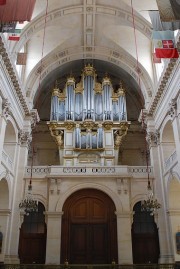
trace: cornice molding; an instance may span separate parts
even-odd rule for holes
[[[0,51],[1,59],[4,63],[6,69],[8,73],[10,78],[13,85],[13,87],[21,105],[24,111],[25,115],[29,115],[30,113],[25,97],[20,86],[15,72],[12,64],[10,60],[7,52],[3,42],[2,37],[0,37]]]

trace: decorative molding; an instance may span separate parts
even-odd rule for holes
[[[129,126],[129,124],[131,123],[127,122],[125,124],[123,123],[118,125],[117,127],[121,128],[114,131],[114,145],[115,149],[119,149],[119,148],[122,144],[123,139],[127,134],[127,133]]]
[[[8,99],[4,99],[2,103],[2,115],[6,120],[8,118],[11,113],[10,102],[9,104]]]
[[[11,210],[9,209],[0,209],[0,216],[9,216],[11,214]]]
[[[19,130],[18,135],[18,143],[23,146],[27,146],[29,147],[32,140],[32,137],[31,133],[27,132],[28,131]]]
[[[57,195],[59,195],[61,190],[61,182],[62,180],[58,178],[57,179],[55,178],[49,178],[49,183],[50,181],[49,186],[49,191],[51,195],[55,193],[56,190]]]
[[[44,214],[49,218],[47,219],[52,218],[62,218],[63,213],[64,214],[63,210],[62,212],[58,212],[54,211],[55,212],[49,211],[45,211],[45,213]]]
[[[153,147],[151,146],[158,146],[160,143],[160,134],[158,130],[154,131],[156,132],[150,131],[148,132],[146,136],[146,139],[149,145],[149,146]]]
[[[118,178],[117,181],[117,186],[118,194],[123,194],[121,193],[127,194],[129,190],[128,181],[128,179],[120,178]]]
[[[64,143],[64,132],[62,130],[56,129],[52,129],[50,128],[51,135],[54,139],[58,147],[61,147],[59,148],[63,147]]]
[[[119,218],[131,218],[133,214],[134,213],[130,211],[122,212],[124,211],[120,212],[115,211],[115,213],[118,219]]]
[[[49,190],[50,194],[53,194],[55,190],[56,184],[56,179],[50,178],[49,181]]]
[[[31,119],[31,124],[32,130],[40,120],[39,115],[37,109],[33,109],[30,111]]]
[[[4,46],[4,44],[1,37],[0,38],[0,53],[3,61],[7,70],[13,85],[14,89],[22,107],[26,115],[29,115],[29,110],[28,106],[26,102],[26,98],[24,96],[20,86],[18,80],[14,71],[13,65],[11,63],[9,59],[9,57]]]
[[[177,62],[178,64],[178,59],[173,59],[172,57],[169,62],[167,67],[162,78],[159,86],[157,90],[156,94],[153,99],[150,107],[148,111],[148,112],[149,115],[153,115],[155,111],[158,106],[158,104],[161,98],[164,93],[168,83],[172,76],[176,67]],[[180,36],[179,39],[180,41]]]
[[[176,116],[177,116],[177,101],[174,99],[173,98],[169,104],[169,108],[168,113],[172,119]]]

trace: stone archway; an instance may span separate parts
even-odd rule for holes
[[[113,259],[117,261],[117,225],[115,213],[115,205],[108,195],[96,189],[82,189],[72,194],[66,201],[63,207],[62,227],[61,250],[61,258],[62,264],[67,259],[69,263],[78,264],[93,263],[106,264],[111,263]]]

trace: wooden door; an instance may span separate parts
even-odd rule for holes
[[[70,241],[72,242],[71,245],[71,263],[79,264],[80,263],[108,263],[108,261],[107,256],[108,258],[107,251],[108,246],[107,243],[107,225],[105,224],[73,224],[71,227],[71,237]]]
[[[46,237],[45,235],[35,234],[23,234],[21,231],[20,242],[20,252],[19,250],[20,262],[23,264],[33,264],[31,263],[40,264],[44,264],[45,262],[46,241]]]
[[[61,260],[62,264],[67,258],[70,263],[77,264],[90,263],[103,264],[111,263],[113,259],[117,259],[117,241],[116,224],[115,207],[111,199],[105,194],[96,190],[88,189],[90,190],[82,190],[75,193],[67,200],[63,208],[64,212],[62,222]]]
[[[133,259],[133,263],[137,264],[154,263],[158,263],[159,256],[160,252],[159,247],[158,230],[156,225],[154,221],[154,216],[151,216],[149,212],[142,212],[141,209],[141,202],[138,202],[134,207],[134,213],[135,211],[134,218],[132,228],[132,241]]]
[[[43,264],[45,263],[46,243],[46,228],[44,212],[45,210],[44,206],[40,203],[38,203],[38,212],[32,212],[27,215],[24,216],[24,222],[23,222],[20,230],[19,249],[19,253],[20,263],[26,264],[30,264],[34,263],[39,264]]]

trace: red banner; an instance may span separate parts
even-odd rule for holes
[[[6,4],[6,0],[0,0],[0,5],[5,5]]]
[[[179,54],[176,48],[172,49],[163,49],[165,48],[161,49],[155,48],[156,57],[159,58],[179,58]]]
[[[35,4],[35,0],[6,0],[6,4],[0,5],[0,22],[5,22],[30,21],[34,8]],[[4,2],[4,0],[0,0],[0,4],[2,2]]]
[[[9,36],[8,40],[13,41],[19,41],[20,37],[21,36]]]

